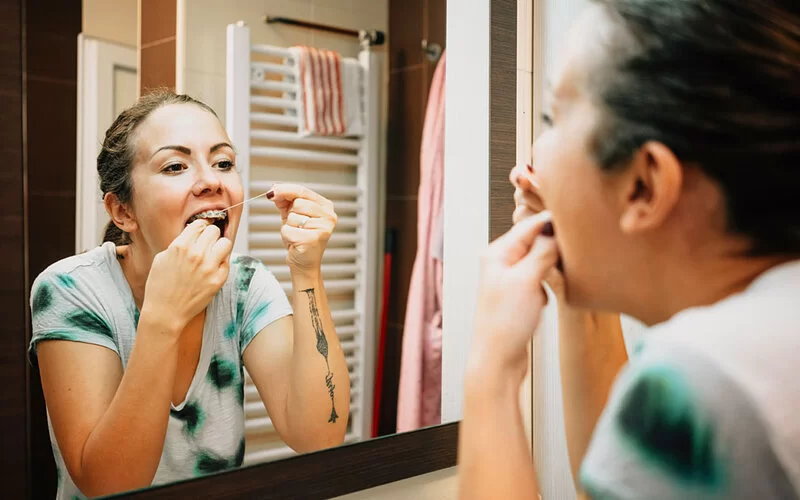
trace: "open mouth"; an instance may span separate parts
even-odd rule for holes
[[[194,215],[186,221],[186,225],[190,224],[198,219],[204,219],[218,227],[222,235],[225,236],[225,231],[228,225],[228,219],[227,212],[222,210],[207,210]]]

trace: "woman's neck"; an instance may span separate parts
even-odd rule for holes
[[[696,255],[691,259],[687,254],[684,258],[674,260],[671,265],[661,265],[659,275],[649,287],[644,283],[638,292],[647,297],[647,309],[637,312],[636,316],[650,326],[666,321],[676,314],[691,307],[708,306],[747,289],[761,274],[773,267],[793,259],[785,257],[750,257],[721,252],[708,252],[701,256]]]
[[[143,304],[147,279],[152,265],[153,257],[146,252],[142,252],[137,246],[131,244],[117,247],[117,257],[125,277],[131,289],[137,308],[141,309]]]

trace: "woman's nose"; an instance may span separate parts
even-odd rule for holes
[[[197,171],[197,176],[194,188],[194,194],[198,196],[211,193],[216,193],[221,192],[222,184],[220,177],[216,171],[210,166],[202,166]]]

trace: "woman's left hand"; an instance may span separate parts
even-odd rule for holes
[[[549,213],[543,212],[527,218],[514,225],[511,230],[493,242],[484,256],[481,268],[481,276],[470,369],[480,374],[488,366],[505,371],[510,370],[523,379],[527,369],[527,347],[539,321],[541,312],[548,299],[541,282],[558,261],[558,252],[554,238],[544,229],[551,219]]]
[[[275,184],[266,195],[272,201],[280,211],[283,224],[281,231],[283,241],[288,250],[287,262],[292,272],[318,273],[321,265],[322,256],[338,219],[331,201],[303,186],[292,184]]]

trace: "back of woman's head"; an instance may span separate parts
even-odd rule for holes
[[[602,168],[621,168],[639,147],[649,140],[665,143],[685,165],[696,165],[720,185],[726,200],[728,231],[749,237],[753,243],[753,254],[800,254],[800,52],[800,2],[793,0],[598,0],[615,26],[606,51],[610,64],[592,76],[591,92],[604,113],[591,146]]]
[[[112,193],[124,204],[130,202],[133,194],[133,189],[131,172],[136,154],[135,134],[139,126],[156,110],[164,106],[174,104],[193,104],[215,115],[217,114],[207,105],[189,96],[175,93],[165,89],[158,89],[142,96],[136,103],[119,114],[106,133],[101,150],[97,158],[97,167],[102,195]],[[103,242],[111,241],[118,245],[130,243],[129,236],[116,226],[113,221],[106,226]]]

